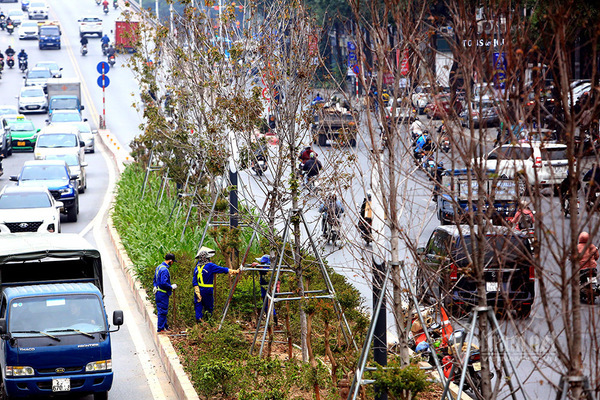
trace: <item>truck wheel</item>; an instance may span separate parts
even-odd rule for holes
[[[108,393],[107,391],[105,392],[94,393],[94,400],[107,400],[108,398]]]

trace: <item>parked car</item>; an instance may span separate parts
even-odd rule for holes
[[[36,63],[35,67],[38,67],[45,68],[49,69],[52,74],[53,79],[54,78],[61,78],[62,76],[62,72],[63,68],[59,66],[57,62],[51,61],[42,61],[37,63]]]
[[[460,115],[462,125],[469,127],[472,120],[474,128],[489,127],[498,125],[500,121],[498,110],[492,99],[488,99],[477,102],[472,102],[471,106],[472,110],[470,116],[468,108],[465,108]]]
[[[38,26],[37,22],[33,21],[24,21],[18,29],[19,40],[32,39],[38,39],[39,35],[38,34]]]
[[[0,193],[0,234],[13,233],[33,232],[46,233],[60,233],[61,229],[60,222],[60,211],[63,207],[63,203],[54,199],[47,188],[37,187],[5,186]]]
[[[42,67],[34,67],[34,68],[27,70],[27,74],[22,78],[25,79],[25,86],[42,86],[45,90],[47,82],[52,76],[52,74],[48,68]]]
[[[28,19],[48,19],[49,12],[49,8],[47,3],[43,1],[37,1],[33,0],[35,1],[30,2],[27,12],[28,12]]]
[[[77,183],[77,188],[79,193],[84,193],[87,188],[86,170],[87,164],[86,162],[82,162],[77,154],[69,153],[63,154],[50,154],[45,156],[45,160],[62,160],[66,162],[69,168],[70,174],[73,176],[78,176]]]
[[[35,146],[39,129],[36,129],[32,121],[28,119],[23,115],[18,115],[16,116],[8,116],[4,118],[10,127],[12,139],[12,148],[18,150],[29,150],[33,151]]]
[[[519,190],[520,194],[526,193],[529,187],[538,184],[542,186],[558,186],[567,176],[567,146],[563,144],[548,144],[540,142],[529,142],[503,145],[492,150],[482,161],[483,166],[488,170],[496,171],[498,175],[505,175],[509,178],[519,177]]]
[[[447,94],[438,94],[433,97],[430,103],[427,104],[424,111],[428,117],[434,119],[445,118],[453,113],[453,109],[458,115],[462,110],[462,103],[456,100],[452,101],[451,96]]]
[[[475,244],[475,237],[482,227],[475,226],[472,231],[468,225],[438,226],[429,238],[426,247],[418,249],[420,264],[416,274],[418,295],[426,302],[433,303],[441,301],[454,315],[466,311],[478,304],[477,282],[472,260],[483,254],[476,252],[480,247]],[[527,318],[530,314],[535,295],[535,270],[532,251],[527,237],[523,234],[506,227],[494,226],[485,232],[482,266],[487,302],[499,312],[514,311],[518,317]]]
[[[11,156],[13,151],[12,144],[12,133],[10,127],[3,117],[0,123],[0,154],[5,157]]]
[[[48,190],[55,199],[62,202],[64,206],[61,212],[66,213],[68,222],[76,222],[78,218],[79,208],[79,199],[76,184],[77,176],[70,174],[68,166],[64,161],[56,160],[34,160],[25,162],[19,175],[10,177],[10,181],[15,181],[19,187],[30,187],[34,186],[47,188]]]
[[[36,112],[47,112],[48,107],[48,103],[47,96],[41,86],[26,86],[21,88],[18,98],[18,109],[19,113]]]
[[[103,24],[102,19],[96,16],[89,15],[85,15],[78,19],[80,37],[87,35],[96,35],[101,38],[103,34]]]
[[[69,152],[78,155],[82,161],[85,160],[84,149],[85,144],[82,139],[79,131],[76,126],[64,124],[57,126],[46,126],[39,132],[34,151],[34,156],[36,160],[43,160],[47,155],[56,154],[64,154]]]

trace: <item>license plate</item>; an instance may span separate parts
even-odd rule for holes
[[[473,366],[473,370],[476,372],[482,371],[481,370],[481,364],[480,362],[476,362],[471,366]]]
[[[554,170],[555,174],[566,174],[567,172],[567,167],[555,167]]]
[[[53,379],[52,382],[52,391],[55,392],[61,392],[70,391],[70,378],[61,378],[57,379]]]
[[[26,146],[26,142],[24,141],[18,141],[17,144],[17,146]]]
[[[498,290],[498,282],[486,282],[486,291],[489,292],[497,292]]]

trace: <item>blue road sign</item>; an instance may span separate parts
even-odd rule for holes
[[[105,88],[109,86],[110,82],[110,81],[109,77],[105,75],[102,75],[98,77],[97,82],[98,86],[102,88]]]
[[[97,64],[97,69],[98,73],[103,74],[103,73],[106,74],[110,69],[110,67],[108,63],[104,61],[102,61]],[[106,86],[108,86],[107,84]]]

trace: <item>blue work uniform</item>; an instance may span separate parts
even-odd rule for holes
[[[196,264],[193,275],[193,287],[198,286],[200,289],[200,294],[202,298],[200,302],[198,302],[196,297],[194,294],[194,303],[196,322],[202,319],[205,312],[212,314],[214,307],[214,274],[218,273],[220,274],[229,273],[229,268],[219,266],[211,262],[202,265]]]
[[[169,299],[172,293],[172,287],[170,279],[169,265],[165,262],[163,262],[156,268],[154,278],[153,285],[156,289],[155,298],[157,309],[158,322],[157,327],[158,332],[168,329],[167,316],[168,311]]]

